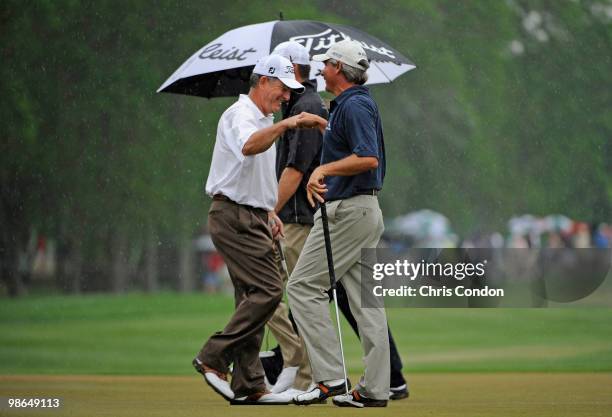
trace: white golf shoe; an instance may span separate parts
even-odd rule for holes
[[[306,405],[324,403],[326,402],[327,398],[337,395],[346,394],[346,387],[343,380],[341,384],[329,386],[321,382],[308,392],[295,396],[293,400],[294,404],[299,405]],[[350,388],[350,381],[349,383],[349,390]]]
[[[271,390],[272,393],[280,393],[284,392],[293,386],[299,367],[287,367],[282,370],[277,379],[276,383]]]
[[[291,403],[292,399],[290,395],[270,393],[271,392],[264,392],[236,398],[230,401],[230,405],[286,405]]]
[[[386,407],[388,400],[378,400],[369,398],[362,395],[357,390],[353,390],[353,391],[347,394],[339,395],[333,397],[332,401],[334,405],[341,407],[353,407],[357,408],[372,407]]]
[[[196,357],[192,362],[192,363],[197,372],[203,375],[205,382],[216,392],[230,402],[234,398],[234,393],[231,388],[226,375],[205,365]]]

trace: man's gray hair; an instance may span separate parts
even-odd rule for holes
[[[250,88],[254,88],[257,87],[258,84],[261,77],[261,75],[254,73],[252,73],[249,80],[249,86]]]
[[[364,85],[368,78],[366,71],[351,66],[343,63],[341,71],[345,77],[348,82],[353,83],[359,85]],[[330,63],[333,65],[337,65],[338,61],[334,59],[329,59]]]
[[[256,88],[259,82],[259,81],[263,75],[252,73],[249,80],[249,87],[252,88]],[[279,82],[281,81],[277,79],[279,78],[274,77],[266,76],[268,79],[273,80],[278,80]]]

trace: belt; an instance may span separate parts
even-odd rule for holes
[[[212,199],[216,201],[223,201],[232,202],[234,201],[230,199],[224,195],[220,194],[217,194],[213,195]]]
[[[360,190],[353,193],[353,196],[362,195],[378,196],[379,190],[375,189],[368,189],[366,190]]]
[[[242,206],[248,209],[267,214],[268,213],[265,209],[248,205],[238,203],[232,200],[226,196],[222,194],[216,194],[211,198],[215,201],[220,201],[229,202],[237,205]]]

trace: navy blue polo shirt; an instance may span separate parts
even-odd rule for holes
[[[378,190],[382,189],[386,165],[382,124],[377,105],[369,94],[369,90],[363,86],[353,86],[343,92],[331,102],[329,121],[324,135],[321,159],[321,165],[342,159],[354,154],[360,157],[376,157],[378,161],[378,167],[353,176],[327,176],[324,181],[328,189],[324,199],[328,201],[348,198],[360,192],[374,189]]]

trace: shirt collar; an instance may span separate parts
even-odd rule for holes
[[[349,97],[360,94],[364,94],[369,95],[369,90],[367,87],[360,85],[355,85],[345,90],[333,100],[331,101],[330,106],[330,111],[333,111],[334,108],[341,104]]]
[[[240,94],[239,99],[239,101],[245,104],[251,108],[255,113],[256,114],[258,119],[274,118],[273,114],[268,115],[264,115],[259,108],[247,94]]]

